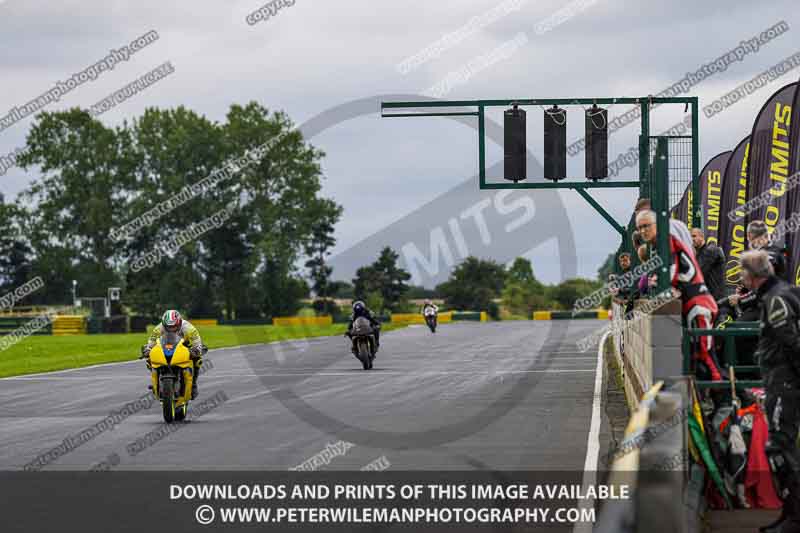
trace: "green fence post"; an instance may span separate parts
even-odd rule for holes
[[[703,179],[699,175],[699,115],[698,100],[695,96],[691,102],[692,122],[692,195],[693,222],[692,226],[696,228],[703,228],[702,217],[702,203],[700,195],[700,179]]]
[[[656,151],[655,174],[653,182],[651,205],[656,214],[657,221],[657,252],[662,261],[662,265],[659,270],[658,277],[658,292],[662,293],[670,288],[671,284],[669,277],[669,266],[671,257],[669,240],[670,234],[668,207],[669,176],[668,167],[669,163],[668,142],[668,137],[658,137]]]
[[[640,198],[649,198],[651,194],[650,189],[649,154],[650,133],[649,106],[646,99],[640,102],[641,112],[641,130],[640,135],[639,158]]]

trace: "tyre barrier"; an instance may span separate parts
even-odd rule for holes
[[[457,311],[453,313],[453,321],[479,321],[484,322],[488,320],[488,316],[486,311]]]
[[[87,333],[86,317],[82,315],[56,315],[52,322],[52,335],[56,336],[75,335],[82,335]]]
[[[426,323],[423,316],[418,313],[395,313],[391,315],[391,323],[410,324],[424,324]],[[438,323],[450,323],[453,319],[453,312],[438,313]]]
[[[0,337],[11,333],[17,330],[35,318],[35,314],[34,316],[14,317],[4,317],[0,318]],[[52,335],[52,321],[44,327],[36,330],[33,334],[36,335]]]

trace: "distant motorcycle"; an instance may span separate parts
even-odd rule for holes
[[[350,336],[352,341],[353,351],[357,358],[361,361],[364,370],[372,369],[376,351],[375,337],[373,328],[369,320],[364,317],[357,317],[353,323],[351,334]]]
[[[435,332],[437,325],[437,313],[433,308],[429,307],[424,310],[424,316],[426,323],[430,329],[432,333],[436,333]]]

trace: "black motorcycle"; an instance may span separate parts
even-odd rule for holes
[[[362,363],[364,370],[372,369],[376,351],[375,338],[373,328],[369,320],[364,317],[357,317],[353,323],[351,335],[350,335],[353,346],[353,351],[356,356]]]

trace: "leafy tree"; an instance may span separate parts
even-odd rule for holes
[[[508,270],[507,282],[514,282],[524,284],[528,284],[539,283],[537,279],[535,278],[531,262],[527,259],[523,257],[517,257],[509,269]]]
[[[13,289],[23,284],[33,277],[32,273],[31,256],[32,251],[26,242],[20,224],[26,215],[23,209],[13,204],[4,203],[4,197],[0,193],[0,291],[5,292]],[[33,294],[28,296],[25,303],[31,303],[40,294]]]
[[[573,308],[575,302],[579,299],[587,296],[602,286],[600,282],[579,278],[566,280],[552,289],[552,297],[562,309],[569,309]]]
[[[502,293],[503,304],[517,314],[530,315],[533,311],[545,309],[552,307],[547,294],[547,288],[534,277],[531,261],[518,256],[508,270],[506,284]]]
[[[354,298],[354,289],[352,284],[346,281],[336,280],[338,281],[329,281],[328,285],[328,289],[331,296],[335,298],[346,299],[350,299]]]
[[[375,310],[387,309],[396,311],[401,305],[409,287],[404,283],[411,278],[409,273],[396,264],[400,256],[389,247],[385,247],[381,252],[377,260],[371,265],[359,268],[353,281],[354,293],[355,298],[367,301],[368,293],[379,293],[381,298],[381,307]]]
[[[50,300],[62,301],[69,295],[71,279],[77,279],[82,295],[104,295],[108,286],[124,283],[126,303],[138,311],[149,313],[171,306],[199,314],[215,315],[222,311],[228,316],[283,314],[297,308],[297,299],[309,293],[293,268],[305,247],[316,241],[338,220],[342,209],[332,201],[321,197],[321,152],[306,143],[284,112],[271,112],[254,102],[244,106],[232,105],[223,123],[213,122],[185,108],[147,109],[141,117],[112,130],[80,110],[40,114],[28,138],[28,152],[20,161],[24,167],[39,166],[42,176],[22,196],[34,209],[28,237],[32,251],[33,270],[47,280]],[[198,194],[118,244],[108,237],[115,230],[227,165],[230,176]],[[231,214],[224,223],[183,246],[174,257],[165,258],[150,268],[135,273],[129,266],[130,260],[155,249],[191,225],[221,212],[225,207]],[[268,146],[267,152],[245,164],[230,164],[260,146]]]
[[[114,261],[119,252],[108,236],[111,229],[121,222],[126,213],[125,198],[132,185],[130,140],[124,128],[108,129],[79,108],[64,112],[39,114],[27,137],[27,149],[18,162],[24,168],[39,167],[40,175],[19,198],[30,206],[26,233],[34,253],[34,270],[46,280],[46,299],[51,303],[64,303],[71,291],[71,279],[76,279],[83,294],[89,296],[105,295],[108,285],[117,284],[118,278],[114,270]]]
[[[330,249],[334,246],[336,241],[333,236],[334,228],[333,222],[341,215],[341,208],[331,202],[327,212],[327,216],[322,216],[312,225],[310,238],[305,247],[305,253],[309,258],[304,265],[308,268],[312,283],[311,287],[317,297],[324,299],[330,295],[330,278],[333,269],[326,262],[326,258],[330,253]]]
[[[496,312],[497,307],[492,300],[500,295],[506,279],[506,272],[503,266],[491,260],[484,260],[469,256],[453,270],[448,280],[436,287],[436,291],[444,297],[447,305],[459,310],[488,310]]]
[[[365,301],[365,305],[370,309],[380,314],[384,308],[384,299],[379,291],[373,291],[366,294]]]

